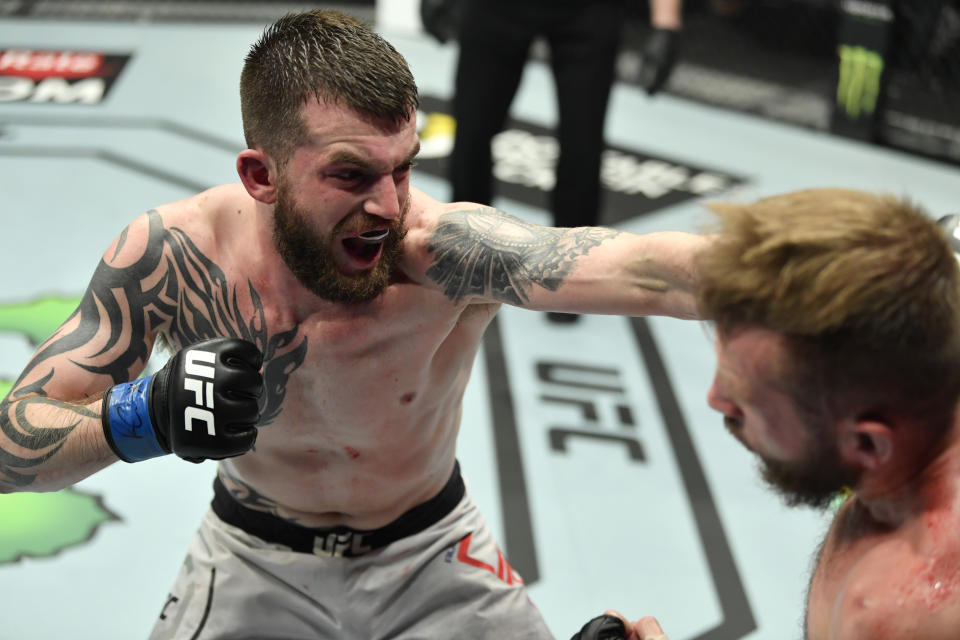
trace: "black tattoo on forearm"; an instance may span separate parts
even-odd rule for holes
[[[426,274],[440,286],[447,297],[456,302],[470,296],[483,296],[514,305],[522,305],[528,302],[530,289],[536,285],[554,292],[561,286],[579,258],[606,240],[616,236],[618,231],[598,227],[567,229],[538,226],[492,208],[481,208],[473,210],[457,211],[444,214],[430,240],[430,250],[433,254],[433,261]]]
[[[0,403],[0,430],[5,438],[22,449],[24,453],[19,455],[0,449],[0,472],[13,486],[27,486],[33,482],[35,475],[21,471],[38,465],[56,454],[81,420],[85,418],[98,418],[99,416],[85,407],[62,402],[40,396],[30,396],[21,400],[17,405],[15,411],[15,419],[11,419],[9,398]],[[30,408],[36,405],[46,405],[55,407],[62,412],[63,418],[68,424],[61,427],[43,427],[33,424],[27,414]]]

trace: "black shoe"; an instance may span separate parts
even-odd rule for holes
[[[551,312],[547,312],[547,317],[550,322],[558,324],[570,324],[578,322],[580,315],[573,313]]]

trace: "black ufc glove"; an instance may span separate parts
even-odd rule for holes
[[[626,636],[626,630],[622,620],[612,615],[605,614],[596,617],[587,622],[578,633],[571,637],[571,640],[625,640]]]
[[[641,53],[642,59],[639,74],[639,85],[650,95],[654,95],[661,89],[668,79],[672,71],[679,53],[680,43],[680,34],[678,30],[670,29],[652,28],[645,41]]]
[[[178,352],[154,375],[109,387],[103,398],[102,423],[107,442],[116,455],[127,462],[136,462],[171,453],[192,462],[200,462],[205,459],[219,459],[241,455],[252,448],[256,439],[264,387],[261,373],[262,355],[253,343],[233,338],[218,338],[197,343]]]
[[[441,43],[445,43],[449,40],[455,40],[458,35],[462,11],[462,0],[421,0],[420,9],[421,19],[424,29]]]

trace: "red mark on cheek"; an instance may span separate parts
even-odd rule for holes
[[[354,448],[349,446],[345,446],[344,449],[349,456],[353,459],[357,459],[360,455],[360,452]]]
[[[410,404],[414,399],[416,394],[412,392],[408,392],[401,397],[401,404]]]
[[[310,448],[305,451],[308,453],[313,454],[317,454],[318,452],[318,450],[316,449]]]

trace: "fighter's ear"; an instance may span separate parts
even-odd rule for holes
[[[844,421],[839,428],[839,444],[841,457],[846,461],[867,470],[874,470],[886,464],[892,457],[894,447],[893,426],[881,420],[861,418]]]
[[[236,166],[240,179],[248,193],[256,200],[268,204],[272,204],[276,201],[277,177],[276,163],[264,151],[257,149],[244,149],[238,156]]]

